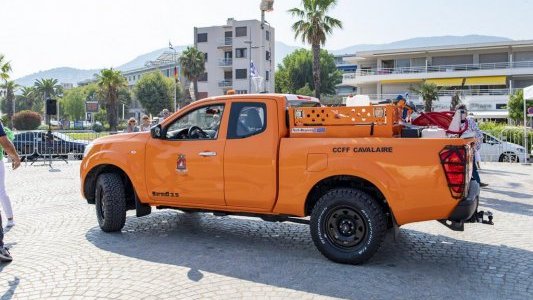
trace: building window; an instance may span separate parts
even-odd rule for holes
[[[236,27],[235,30],[235,36],[238,37],[242,37],[247,36],[247,27],[245,26],[241,27]]]
[[[238,58],[246,58],[247,56],[247,49],[245,48],[236,48],[235,53],[235,57]]]
[[[270,39],[270,31],[266,31],[266,40],[269,41]]]
[[[265,78],[266,81],[269,81],[269,77],[270,73],[269,71],[266,71]]]
[[[246,94],[249,92],[246,90],[236,90],[236,94]]]
[[[270,61],[271,56],[270,51],[266,51],[265,59],[268,61]]]
[[[238,79],[246,79],[247,77],[247,69],[236,69],[235,72],[235,78]]]
[[[206,33],[198,33],[197,36],[197,42],[207,42],[208,40],[208,34]]]
[[[206,72],[204,73],[198,77],[198,81],[203,82],[208,81],[208,73]]]

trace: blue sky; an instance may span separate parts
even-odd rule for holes
[[[14,66],[13,78],[55,67],[68,66],[80,68],[95,68],[116,66],[126,62],[141,54],[166,46],[170,39],[174,45],[192,44],[194,26],[222,25],[229,16],[238,19],[259,19],[259,0],[196,0],[192,1],[178,0],[89,0],[0,0],[0,52],[5,54]],[[508,37],[514,39],[533,39],[533,19],[530,15],[533,10],[533,0],[370,0],[339,0],[337,6],[329,14],[344,22],[344,29],[336,31],[325,46],[330,49],[340,49],[354,44],[371,43],[386,43],[409,38],[425,36],[481,34]],[[273,12],[267,14],[267,19],[276,29],[277,40],[292,45],[300,45],[299,41],[294,41],[290,26],[293,21],[286,12],[289,8],[300,6],[301,0],[275,0]]]

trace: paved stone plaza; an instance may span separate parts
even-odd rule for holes
[[[483,163],[482,178],[491,185],[482,191],[481,207],[495,212],[495,226],[468,224],[465,232],[453,232],[434,221],[408,225],[402,228],[396,242],[390,236],[380,251],[364,266],[351,266],[332,263],[314,249],[307,226],[289,223],[270,223],[251,218],[217,217],[207,214],[190,214],[169,210],[156,210],[149,216],[136,219],[130,211],[124,230],[117,234],[106,234],[98,228],[93,205],[87,205],[79,193],[79,162],[58,162],[53,165],[58,171],[50,173],[47,167],[22,166],[20,170],[7,172],[8,191],[14,202],[16,226],[6,232],[6,241],[14,258],[13,263],[0,265],[0,299],[95,298],[104,299],[161,298],[215,298],[289,298],[298,299],[317,298],[384,299],[441,298],[492,299],[531,299],[533,292],[533,166]]]

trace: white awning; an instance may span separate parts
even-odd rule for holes
[[[484,118],[489,119],[507,119],[509,114],[507,110],[502,110],[504,111],[469,111],[469,116],[470,114],[473,118],[480,119]]]

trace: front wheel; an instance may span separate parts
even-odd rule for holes
[[[372,257],[382,244],[386,231],[386,218],[382,210],[372,197],[360,190],[347,188],[339,188],[330,191],[320,198],[312,212],[311,219],[311,234],[315,245],[322,254],[329,259],[338,263],[357,264],[363,263]]]
[[[112,173],[106,173],[99,175],[96,184],[96,200],[95,202],[97,218],[100,228],[105,232],[114,232],[119,231],[124,227],[126,216],[126,202],[123,182],[120,175]]]

